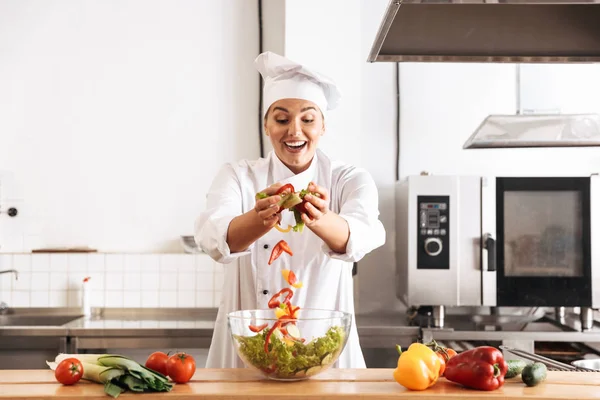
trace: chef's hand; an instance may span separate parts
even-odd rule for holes
[[[281,199],[281,195],[274,195],[282,185],[281,183],[276,183],[261,191],[271,197],[268,197],[263,199],[257,200],[254,209],[263,223],[263,225],[272,228],[280,219],[282,214],[278,214],[279,208],[277,204]]]
[[[316,196],[312,194],[308,194],[303,197],[306,202],[305,206],[307,213],[302,213],[301,217],[307,227],[310,227],[318,223],[321,218],[329,212],[329,195],[326,189],[310,181],[308,188],[309,192],[318,194],[320,196]]]

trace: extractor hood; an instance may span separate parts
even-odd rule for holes
[[[388,6],[368,58],[370,62],[487,62],[535,63],[600,62],[600,0],[557,1],[549,0],[391,0]]]
[[[544,147],[593,147],[600,146],[600,116],[596,114],[544,114],[540,115],[488,115],[462,147],[466,149],[515,148]]]

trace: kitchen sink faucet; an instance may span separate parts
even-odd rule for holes
[[[16,281],[17,279],[18,281],[18,271],[14,269],[8,269],[10,270],[6,270],[0,271],[0,274],[9,273],[14,273]]]

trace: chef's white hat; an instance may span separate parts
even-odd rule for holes
[[[255,66],[265,80],[263,94],[263,118],[269,108],[275,101],[286,98],[296,98],[310,101],[317,104],[324,116],[327,110],[334,109],[338,104],[341,97],[341,93],[333,80],[302,65],[272,52],[264,52],[255,59]]]

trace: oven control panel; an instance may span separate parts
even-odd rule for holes
[[[449,196],[417,196],[417,210],[418,214],[417,219],[417,269],[449,269],[449,206]]]

